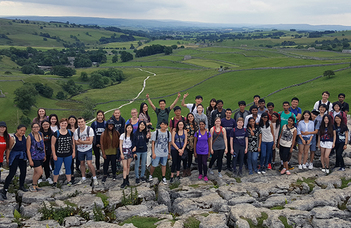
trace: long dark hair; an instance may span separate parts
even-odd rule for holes
[[[75,120],[75,124],[74,128],[77,129],[78,127],[78,122],[77,118],[73,115],[71,115],[70,117],[69,115],[68,122],[67,120],[68,124],[67,129],[72,129],[72,127],[69,122],[69,119],[74,118]]]
[[[209,103],[208,111],[210,111],[210,112],[214,110],[216,110],[217,106],[217,102],[215,98],[212,98]],[[211,102],[215,102],[216,103],[214,107],[211,106]]]
[[[125,128],[125,133],[124,131],[125,135],[125,140],[127,136],[127,127],[130,126],[132,127],[132,132],[130,134],[130,139],[132,142],[133,138],[133,125],[130,123],[126,125]]]
[[[42,109],[45,111],[44,115],[45,119],[47,117],[46,114],[46,110],[43,108],[39,108],[37,111],[37,117],[35,117],[35,121],[40,122],[40,119],[39,110]]]
[[[177,124],[176,128],[176,132],[178,135],[179,127],[179,123],[182,122],[183,124],[183,131],[185,128],[185,124],[183,120],[180,120]]]
[[[273,116],[273,115],[277,117],[276,125],[276,129],[278,129],[280,127],[281,121],[279,117],[279,114],[275,112],[271,115]]]
[[[116,128],[114,128],[111,130],[109,130],[108,125],[105,127],[105,131],[101,134],[104,134],[103,141],[101,142],[104,148],[105,149],[106,149],[110,148],[111,144],[111,139],[109,135],[109,132],[113,133],[112,134],[112,147],[114,148],[118,148],[119,146],[119,136],[120,136],[119,132],[114,129]]]
[[[57,129],[60,129],[58,116],[56,114],[52,114],[50,115],[48,121],[49,119],[50,127],[51,125],[51,119],[52,117],[56,117],[56,121],[57,120],[55,125],[59,128]]]
[[[193,113],[188,113],[186,119],[186,123],[189,124],[190,122],[188,117],[190,116],[188,115],[192,115],[194,118],[192,122],[193,125],[195,122],[195,117]]]
[[[249,124],[249,123],[251,119],[255,121],[255,128],[257,125],[255,119],[256,118],[250,117],[248,120],[248,122],[246,127],[248,130],[248,128],[252,126]]]
[[[44,133],[43,124],[44,123],[49,123],[50,126],[50,122],[48,120],[44,120],[41,124],[40,128],[40,132]],[[48,134],[50,135],[53,134],[51,127],[49,126],[48,130]],[[57,122],[59,122],[58,120]]]
[[[97,114],[102,113],[103,117],[102,121],[103,120],[104,122],[105,118],[105,115],[103,111],[102,110],[98,110],[96,114],[96,116],[99,115]],[[97,117],[96,117],[96,121],[97,121]]]
[[[144,101],[142,104],[141,102],[139,114],[143,113],[145,114],[149,122],[150,122],[151,118],[150,120],[150,117],[148,113],[148,109],[145,113],[143,111],[144,104],[145,105],[148,107],[148,106]]]
[[[138,123],[138,127],[136,132],[139,134],[140,134],[140,127],[141,123],[143,123],[145,127],[141,132],[143,134],[144,134],[145,137],[147,133],[147,126],[145,121],[141,121]]]
[[[341,121],[340,125],[341,133],[344,133],[348,129],[346,125],[343,121],[343,119],[341,115],[339,114],[335,116],[334,119],[334,125],[336,129],[338,127],[336,122],[335,121],[336,117],[338,117]]]
[[[332,118],[331,116],[327,114],[328,115],[324,115],[324,117],[322,119],[319,131],[321,136],[325,134],[325,131],[327,127],[327,132],[327,133],[329,137],[333,137],[333,123]],[[325,121],[324,121],[326,117],[327,117],[329,121],[327,126],[326,128],[325,125]]]
[[[10,134],[9,136],[7,129],[7,125],[6,128],[3,134],[4,140],[5,138],[6,145],[6,149],[9,149],[10,139]]]
[[[266,127],[267,128],[270,126],[268,113],[264,112],[263,114],[262,112],[262,116],[261,114],[259,125],[260,127],[264,127],[264,124]],[[264,123],[262,117],[263,119],[263,117],[267,117],[267,120],[265,125]]]

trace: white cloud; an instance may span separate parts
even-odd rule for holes
[[[6,7],[10,6],[11,7],[22,6],[22,3],[18,2],[10,1],[0,1],[0,7]]]

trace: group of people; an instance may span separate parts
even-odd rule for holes
[[[139,109],[131,109],[131,117],[127,120],[121,116],[120,110],[116,109],[111,117],[106,121],[104,111],[99,110],[91,126],[87,126],[84,118],[69,117],[59,119],[56,114],[46,115],[45,109],[40,108],[32,122],[30,134],[25,138],[26,126],[19,125],[14,135],[10,136],[5,122],[0,122],[0,167],[3,163],[4,153],[9,167],[9,174],[5,180],[4,187],[1,192],[2,198],[6,199],[9,186],[18,168],[20,169],[19,190],[28,191],[24,186],[27,167],[27,161],[34,170],[32,184],[28,190],[36,192],[42,190],[38,186],[44,174],[49,183],[56,187],[63,162],[68,186],[74,184],[74,170],[80,173],[82,178],[77,184],[86,184],[86,164],[92,175],[92,185],[100,185],[96,175],[102,174],[101,182],[107,181],[109,168],[111,165],[112,179],[116,180],[117,167],[123,166],[123,181],[121,188],[129,186],[129,175],[131,163],[135,161],[135,172],[136,184],[153,180],[153,174],[157,166],[161,164],[162,182],[167,185],[166,174],[167,161],[172,157],[170,183],[180,180],[181,163],[183,165],[182,176],[191,176],[191,166],[195,157],[199,174],[198,179],[208,182],[208,173],[214,176],[213,167],[218,168],[218,178],[222,177],[221,171],[224,167],[241,177],[245,165],[250,175],[267,173],[267,169],[274,169],[277,151],[279,151],[280,164],[279,173],[290,175],[290,170],[294,168],[289,163],[294,147],[298,145],[298,169],[313,169],[314,156],[318,146],[321,151],[322,172],[330,173],[329,156],[334,148],[337,156],[335,166],[341,171],[346,170],[342,155],[349,141],[347,122],[348,104],[344,102],[345,94],[340,93],[336,102],[332,103],[328,101],[330,95],[328,91],[323,91],[321,100],[317,101],[312,111],[303,111],[298,107],[299,99],[295,97],[288,101],[283,102],[282,111],[276,112],[273,102],[266,103],[259,95],[255,95],[253,105],[246,111],[246,101],[238,101],[239,110],[233,114],[230,108],[224,109],[222,100],[211,99],[208,106],[204,108],[202,96],[195,96],[195,103],[184,103],[189,94],[184,94],[181,105],[189,110],[186,116],[182,116],[182,108],[176,105],[181,97],[180,93],[168,108],[164,99],[159,100],[157,108],[153,103],[147,93],[146,97],[149,104],[142,102]],[[149,115],[149,106],[155,111],[157,119],[156,131],[151,132],[154,128]],[[102,173],[100,169],[100,156],[104,159]],[[149,167],[149,178],[145,177],[147,167]],[[223,166],[223,156],[226,156],[226,166]],[[169,119],[172,109],[175,115]],[[92,162],[94,151],[95,167]]]

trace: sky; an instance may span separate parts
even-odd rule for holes
[[[137,19],[176,20],[185,21],[215,23],[246,24],[300,24],[323,25],[344,25],[351,26],[351,0],[291,0],[219,0],[215,1],[211,0],[93,0],[20,0],[4,1],[0,0],[0,16],[74,16],[93,17],[114,18]]]

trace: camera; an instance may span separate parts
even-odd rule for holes
[[[147,125],[147,128],[151,130],[152,130],[156,129],[151,125]]]

